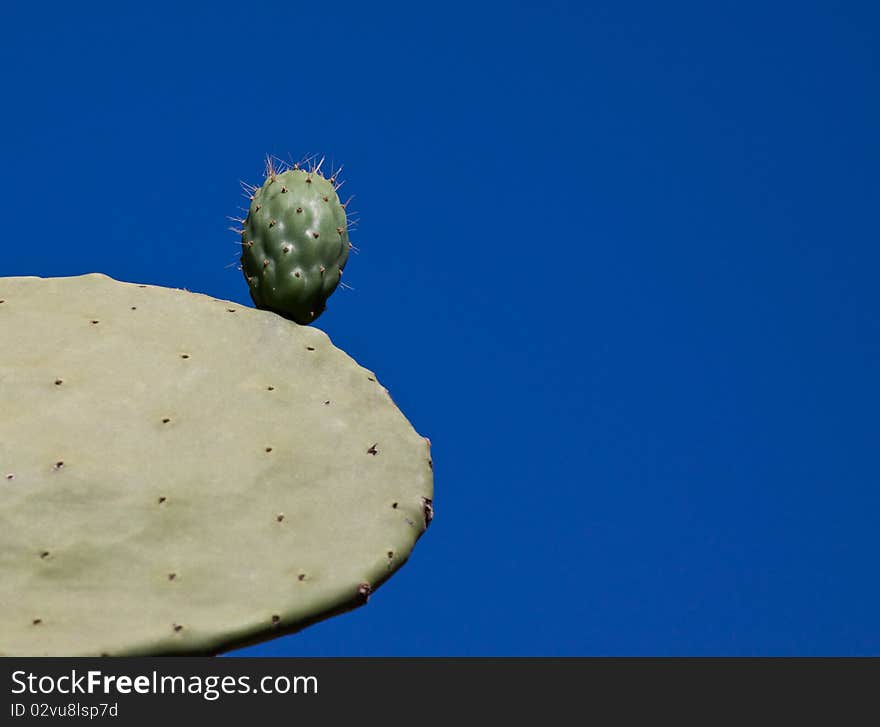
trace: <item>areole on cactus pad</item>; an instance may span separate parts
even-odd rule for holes
[[[0,601],[0,655],[211,654],[287,633],[359,605],[406,561],[432,516],[433,477],[429,443],[415,431],[378,381],[314,327],[299,326],[272,313],[181,290],[119,282],[96,274],[66,278],[0,278]]]

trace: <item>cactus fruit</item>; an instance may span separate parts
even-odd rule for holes
[[[405,562],[431,517],[432,470],[428,440],[418,435],[373,375],[333,345],[325,333],[266,312],[183,290],[123,283],[95,274],[68,278],[0,277],[0,603],[0,656],[213,654],[284,634],[357,606]]]
[[[350,245],[346,212],[337,195],[338,183],[334,174],[328,179],[320,174],[320,163],[307,170],[300,169],[298,165],[281,172],[270,158],[267,162],[266,180],[260,188],[251,188],[251,202],[247,216],[241,223],[241,267],[247,281],[252,299],[258,308],[271,310],[301,324],[311,323],[324,311],[327,300],[339,283],[348,257]]]

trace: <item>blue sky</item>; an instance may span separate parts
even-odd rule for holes
[[[0,274],[56,276],[100,271],[118,279],[186,288],[249,304],[245,281],[233,267],[237,238],[225,228],[241,203],[239,180],[259,181],[266,153],[292,159],[315,153],[342,164],[360,222],[346,279],[355,289],[335,292],[317,326],[382,380],[418,431],[433,440],[437,518],[406,566],[360,610],[239,653],[251,655],[757,655],[880,654],[878,579],[880,298],[877,287],[880,121],[877,5],[858,2],[457,2],[439,5],[380,3],[5,4],[0,13],[0,62],[6,110],[0,118],[0,206],[6,226]]]

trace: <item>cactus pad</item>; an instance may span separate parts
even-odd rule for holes
[[[428,441],[417,434],[370,371],[359,366],[317,329],[296,325],[272,313],[181,290],[122,283],[96,274],[67,278],[0,277],[0,655],[102,655],[213,654],[284,634],[365,603],[371,592],[403,564],[431,518],[432,472]]]

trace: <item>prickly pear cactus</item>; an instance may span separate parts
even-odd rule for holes
[[[236,220],[242,224],[241,239],[242,251],[240,262],[254,303],[258,308],[271,310],[302,324],[312,323],[325,309],[326,301],[339,285],[349,253],[350,245],[346,212],[337,195],[338,182],[333,174],[329,179],[321,176],[321,163],[307,170],[295,167],[280,172],[270,158],[267,163],[267,176],[262,187],[250,189],[251,202],[246,219]]]
[[[428,441],[416,433],[373,375],[335,347],[322,331],[294,324],[271,313],[180,290],[122,283],[95,274],[69,278],[0,278],[0,570],[0,655],[213,654],[290,632],[359,605],[405,562],[431,518],[432,472]]]

